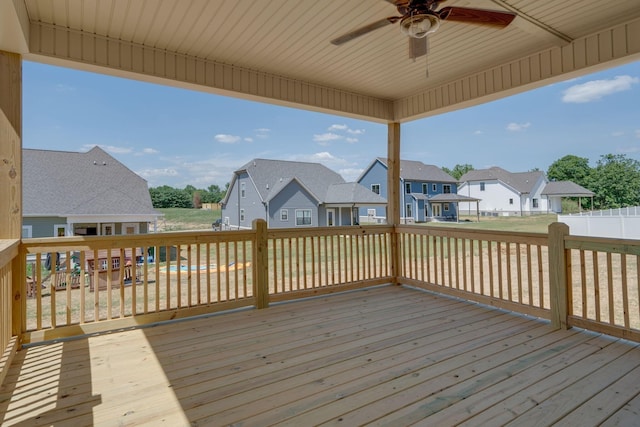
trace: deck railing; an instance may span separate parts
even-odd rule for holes
[[[568,283],[572,284],[568,294],[568,325],[589,329],[640,342],[640,240],[634,240],[580,237],[566,235],[564,239],[567,263],[566,267]]]
[[[0,303],[6,316],[6,307],[14,307],[14,313],[4,320],[0,344],[6,346],[17,330],[22,342],[35,341],[96,332],[242,307],[267,307],[268,303],[386,283],[403,283],[551,320],[555,327],[579,326],[640,341],[640,318],[638,281],[640,242],[569,236],[565,225],[555,223],[548,234],[498,232],[405,225],[394,228],[386,225],[296,229],[267,229],[264,221],[257,221],[252,230],[216,232],[181,232],[130,236],[74,237],[23,240],[19,247],[2,251],[4,265],[0,267]],[[14,325],[13,334],[7,324]]]
[[[433,227],[403,226],[397,228],[402,253],[401,282],[478,302],[544,318],[550,318],[550,308],[548,258],[548,239],[546,234],[514,233]]]
[[[334,227],[300,230],[281,230],[273,229],[268,231],[269,249],[269,300],[278,301],[346,289],[387,283],[391,282],[390,239],[393,227],[380,225],[365,227]]]

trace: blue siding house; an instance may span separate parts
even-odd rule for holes
[[[400,172],[401,216],[405,222],[424,222],[433,219],[457,219],[457,213],[456,208],[457,180],[438,167],[425,164],[419,161],[400,160]],[[388,167],[386,158],[376,158],[365,170],[357,180],[360,184],[386,199],[387,195],[387,173]],[[361,208],[360,213],[361,218],[368,217],[370,221],[387,216],[383,208],[370,206]],[[452,195],[450,197],[441,195]]]
[[[224,199],[221,203],[224,227],[228,229],[241,229],[251,228],[254,219],[265,219],[270,228],[312,227],[354,225],[358,223],[358,213],[361,206],[375,206],[385,208],[386,200],[357,183],[348,183],[337,173],[318,163],[299,162],[263,159],[254,159],[235,171]]]

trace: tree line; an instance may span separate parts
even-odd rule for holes
[[[223,190],[217,185],[211,185],[205,189],[198,189],[191,185],[187,185],[183,190],[166,185],[155,187],[149,189],[152,203],[154,208],[201,208],[203,203],[218,203],[223,199],[229,186],[228,182]]]
[[[553,162],[546,173],[547,178],[552,181],[571,181],[595,193],[592,208],[590,199],[582,198],[583,208],[606,209],[640,205],[640,161],[630,158],[623,154],[606,154],[600,156],[593,168],[589,164],[589,159],[573,155],[567,155]],[[475,169],[469,164],[458,164],[451,169],[444,167],[442,169],[458,180],[465,173]]]

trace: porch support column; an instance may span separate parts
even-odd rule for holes
[[[398,279],[400,275],[401,257],[398,235],[395,228],[400,224],[400,196],[399,192],[400,184],[400,123],[396,122],[392,122],[388,124],[388,136],[387,159],[388,163],[387,180],[387,223],[393,226],[394,230],[391,234],[390,250],[392,283],[399,284]]]
[[[21,239],[22,201],[22,144],[21,140],[22,128],[22,76],[21,55],[14,53],[0,51],[0,201],[0,239]]]
[[[22,119],[22,68],[21,55],[0,50],[0,201],[0,239],[21,239],[22,219]],[[22,332],[22,325],[23,311],[26,307],[22,293],[26,279],[26,269],[23,263],[24,255],[20,250],[18,255],[11,261],[11,335],[18,338]]]

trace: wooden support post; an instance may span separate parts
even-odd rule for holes
[[[554,329],[568,329],[569,300],[571,300],[568,293],[571,292],[571,287],[567,280],[568,276],[567,271],[570,265],[567,261],[568,254],[565,248],[565,236],[569,235],[569,228],[566,224],[557,222],[550,225],[548,231],[548,256],[550,297],[551,319],[551,324]]]
[[[256,218],[253,222],[253,228],[256,237],[253,246],[253,251],[252,255],[253,261],[253,289],[256,308],[260,309],[267,308],[269,304],[268,263],[268,245],[267,224],[265,220]]]
[[[394,122],[388,124],[388,145],[387,149],[388,153],[387,158],[387,223],[394,226],[394,230],[391,234],[390,248],[391,270],[392,283],[399,284],[398,278],[400,273],[401,259],[401,253],[399,245],[400,240],[395,229],[400,223],[400,123]]]
[[[21,55],[14,53],[0,51],[0,201],[0,239],[20,239],[22,227],[22,143],[21,139],[22,131],[22,68]],[[19,338],[22,332],[25,321],[24,316],[26,282],[24,261],[20,259],[22,252],[12,260],[11,265],[12,306],[11,311],[11,327],[12,335]]]

